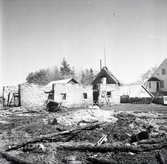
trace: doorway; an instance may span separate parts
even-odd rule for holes
[[[94,106],[96,104],[98,104],[99,91],[98,90],[94,90],[93,93],[93,102]]]
[[[156,83],[157,89],[158,92],[159,90],[159,82]]]

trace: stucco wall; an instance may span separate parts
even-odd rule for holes
[[[48,95],[44,93],[45,89],[45,87],[43,86],[41,86],[33,84],[32,84],[25,83],[20,85],[21,99],[21,106],[22,106],[28,109],[41,108],[44,104],[47,99]]]
[[[69,84],[54,84],[54,100],[58,102],[61,102],[63,106],[70,108],[81,107],[86,107],[93,103],[93,93],[92,86],[84,86],[80,84],[71,84],[67,83]],[[83,94],[84,93],[88,94],[87,95],[87,97],[85,100]],[[66,99],[63,99],[63,95],[65,95],[66,93]]]
[[[13,95],[13,93],[18,93],[18,86],[4,86],[3,89],[3,97],[5,101],[4,100],[4,105],[7,105],[7,103],[9,92],[10,94],[9,101],[10,101]]]
[[[120,89],[118,85],[114,84],[100,84],[99,87],[100,91],[99,89],[99,103],[103,103],[104,100],[104,102],[106,101],[104,97],[103,98],[104,93],[107,94],[107,92],[111,92],[111,97],[109,98],[109,102],[110,104],[108,105],[113,105],[120,104]]]

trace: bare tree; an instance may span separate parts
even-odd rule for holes
[[[148,69],[145,73],[141,74],[140,78],[137,82],[137,83],[141,83],[145,84],[147,81],[153,74],[156,70],[157,69],[157,65],[155,65],[155,66]]]

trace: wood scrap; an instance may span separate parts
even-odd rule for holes
[[[161,154],[159,150],[156,156],[157,160],[159,163],[160,164],[165,164],[165,160],[162,154],[162,152]]]
[[[106,142],[107,141],[109,136],[112,132],[116,125],[115,124],[108,134],[104,135],[102,136],[104,137],[102,137],[97,141],[96,146],[98,146]]]
[[[12,164],[36,164],[34,162],[32,163],[25,161],[21,159],[15,157],[5,152],[0,151],[0,155],[9,161],[11,161]]]
[[[77,125],[80,125],[82,123],[88,123],[92,124],[93,123],[97,123],[98,121],[99,120],[90,121],[82,120],[78,122]]]
[[[100,159],[92,157],[90,157],[86,159],[86,163],[89,164],[117,164],[117,162],[113,160],[109,160],[111,161],[104,159]]]

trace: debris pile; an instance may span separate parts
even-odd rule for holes
[[[109,163],[121,164],[122,163],[131,164],[133,163],[138,164],[147,163],[158,164],[160,163],[165,164],[167,160],[166,152],[167,148],[167,140],[166,117],[165,113],[153,113],[121,112],[112,110],[94,109],[71,109],[67,110],[61,110],[58,112],[28,113],[27,111],[21,115],[19,110],[19,115],[17,115],[13,112],[8,110],[8,114],[4,114],[5,111],[0,111],[0,116],[2,120],[5,120],[9,123],[0,122],[1,126],[0,142],[4,145],[1,150],[0,155],[4,158],[16,163],[20,162],[25,163],[42,163],[49,164],[53,163],[62,164],[66,163],[71,164],[86,164]],[[23,139],[21,134],[26,134]],[[143,139],[143,134],[146,135]]]
[[[68,112],[56,115],[56,117],[57,119],[60,124],[69,126],[76,125],[80,122],[84,120],[86,122],[90,122],[90,123],[95,121],[102,122],[108,122],[113,123],[117,121],[117,119],[118,118],[114,117],[114,111],[94,110],[96,109],[79,109],[81,110],[76,110],[68,111]],[[85,125],[84,121],[83,124],[84,125]],[[82,125],[81,123],[80,126]]]

